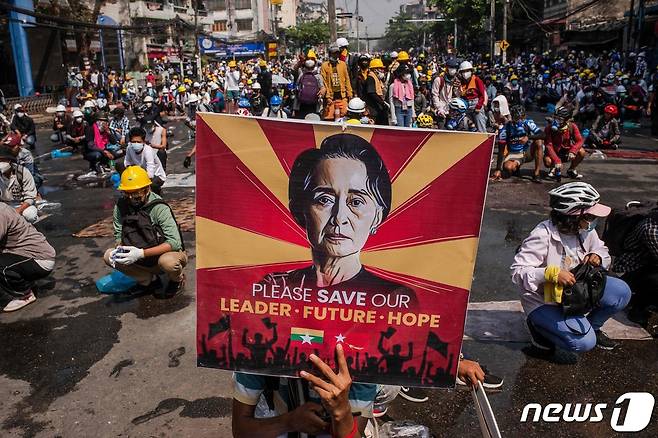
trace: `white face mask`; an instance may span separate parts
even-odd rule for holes
[[[141,153],[144,147],[144,143],[129,142],[129,147],[133,149],[136,153]]]
[[[454,76],[456,74],[457,70],[454,68],[449,68],[448,71],[448,75],[450,76]]]
[[[383,72],[378,72],[377,75],[380,80],[383,80],[385,77],[385,73]]]
[[[9,162],[0,162],[0,174],[4,174],[3,175],[9,171],[11,167]]]
[[[403,75],[402,76],[402,80],[407,81],[409,81],[411,78],[411,74],[405,74]]]
[[[472,72],[470,71],[465,71],[463,74],[464,79],[469,80],[472,76]]]
[[[25,113],[23,112],[18,112],[16,113],[18,117],[22,117],[21,118],[25,116]]]

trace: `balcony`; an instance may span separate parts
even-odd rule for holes
[[[180,1],[172,2],[161,0],[150,0],[148,1],[139,1],[129,2],[130,12],[131,17],[136,18],[144,18],[162,20],[170,20],[178,16],[187,21],[194,18],[194,10],[184,3]],[[199,10],[199,17],[205,17],[207,14],[207,10]]]

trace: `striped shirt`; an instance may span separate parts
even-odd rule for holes
[[[623,273],[627,273],[636,271],[647,266],[658,267],[658,221],[650,217],[641,221],[626,238],[624,244],[625,252],[615,259],[612,270],[614,272]]]

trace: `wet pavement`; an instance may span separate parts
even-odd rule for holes
[[[230,436],[231,389],[229,372],[195,367],[194,233],[184,233],[190,257],[186,291],[172,300],[159,300],[151,296],[123,298],[98,294],[94,282],[109,271],[102,262],[103,251],[113,243],[109,237],[77,238],[71,235],[110,216],[118,192],[102,183],[75,181],[71,176],[87,172],[86,162],[77,156],[40,162],[47,179],[46,199],[63,204],[36,225],[58,251],[56,272],[37,286],[38,301],[19,312],[0,315],[0,389],[0,437],[56,437],[98,436],[219,437]],[[546,191],[555,183],[533,184],[526,180],[513,179],[490,184],[471,298],[472,306],[464,346],[465,355],[487,365],[490,371],[505,378],[503,389],[489,394],[503,436],[605,437],[614,435],[610,422],[612,408],[619,395],[634,391],[658,394],[658,342],[654,340],[631,340],[622,327],[637,334],[639,329],[621,318],[617,325],[621,346],[612,352],[596,349],[583,355],[577,365],[557,365],[528,355],[526,337],[518,318],[517,291],[509,280],[508,268],[516,248],[533,227],[548,214]],[[469,390],[429,391],[430,402],[416,405],[398,398],[383,419],[410,419],[428,426],[436,436],[480,436],[479,425]],[[601,191],[604,202],[617,207],[632,199],[657,199],[658,163],[655,159],[587,159],[582,166],[582,174]],[[602,422],[520,422],[522,408],[529,403],[607,403]],[[168,200],[194,196],[194,189],[181,162],[192,145],[182,124],[176,121],[175,148],[170,154],[168,172],[178,174],[176,186],[164,189]],[[625,147],[641,151],[658,151],[658,142],[642,130],[623,137]],[[649,426],[639,436],[658,436],[658,407]],[[37,155],[49,151],[47,131],[42,131]],[[530,167],[523,174],[529,178]]]

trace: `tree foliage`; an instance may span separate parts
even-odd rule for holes
[[[412,17],[402,14],[398,14],[389,21],[382,41],[382,45],[384,49],[396,50],[400,49],[405,50],[422,46],[423,40],[423,34],[427,35],[433,32],[433,24],[413,22],[406,21]]]
[[[284,35],[288,45],[300,49],[325,43],[329,40],[330,34],[328,23],[319,18],[315,20],[301,23],[296,26],[287,28],[283,30]]]
[[[436,6],[442,15],[447,18],[452,18],[457,20],[459,45],[461,50],[465,47],[474,49],[477,48],[477,44],[486,40],[485,30],[483,24],[485,22],[484,18],[489,16],[490,0],[428,0],[428,5],[432,6]]]

